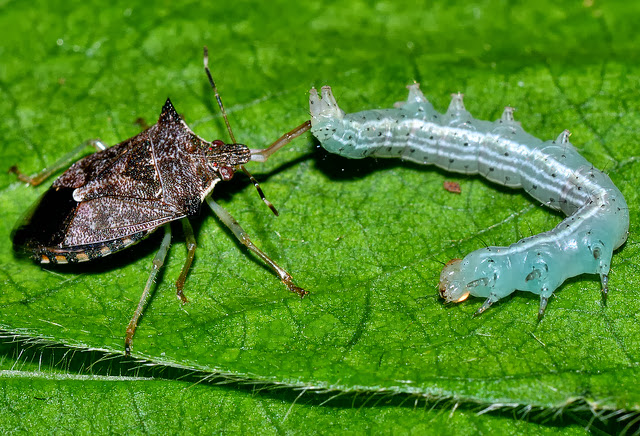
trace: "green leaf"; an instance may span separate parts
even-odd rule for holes
[[[452,403],[436,406],[420,400],[369,394],[351,398],[336,398],[332,395],[234,384],[218,386],[209,382],[196,382],[183,373],[133,371],[128,375],[64,374],[57,371],[41,370],[35,365],[20,361],[20,369],[0,371],[0,392],[2,396],[0,414],[3,431],[36,433],[44,430],[71,433],[162,434],[169,429],[186,434],[209,432],[273,434],[290,433],[334,433],[391,430],[404,433],[447,433],[448,427],[464,434],[506,432],[513,434],[532,433],[547,435],[563,434],[584,434],[583,423],[570,425],[560,429],[531,423],[510,412],[494,416],[487,414],[478,419],[476,410],[456,409]],[[533,412],[533,416],[551,419],[549,415]]]
[[[173,246],[134,340],[134,356],[161,366],[181,368],[160,380],[118,379],[128,362],[118,360],[85,381],[88,363],[78,368],[56,358],[42,368],[8,371],[23,361],[7,350],[2,385],[14,429],[36,430],[24,418],[34,411],[52,414],[57,404],[64,404],[68,417],[44,421],[68,429],[73,421],[95,423],[93,428],[122,432],[117,416],[140,432],[190,431],[177,416],[198,416],[212,403],[217,417],[202,424],[214,429],[292,431],[308,420],[321,429],[350,427],[357,431],[398,426],[408,432],[445,424],[461,431],[552,431],[556,428],[524,423],[509,412],[477,415],[477,411],[540,410],[543,417],[567,409],[566,421],[554,421],[563,431],[596,425],[607,431],[622,430],[640,408],[638,316],[637,213],[640,167],[634,133],[640,126],[635,95],[640,76],[637,64],[636,4],[531,2],[519,4],[489,1],[432,4],[421,9],[409,2],[336,2],[319,5],[264,2],[148,5],[142,1],[112,6],[82,2],[0,3],[0,28],[6,29],[0,47],[1,142],[0,201],[0,262],[4,285],[0,300],[0,328],[13,335],[60,344],[65,350],[92,349],[95,361],[123,351],[124,331],[143,289],[159,239],[159,234],[124,252],[89,264],[46,269],[12,253],[10,241],[11,228],[48,187],[28,188],[5,171],[14,163],[30,174],[52,163],[85,139],[98,137],[112,145],[139,133],[138,117],[153,124],[167,95],[195,132],[207,139],[229,138],[202,69],[202,45],[209,45],[211,65],[237,139],[259,149],[308,118],[307,90],[330,83],[346,111],[390,107],[407,96],[403,86],[415,79],[436,107],[445,110],[451,92],[464,92],[467,108],[479,119],[497,119],[505,105],[515,106],[524,129],[546,140],[569,127],[573,142],[596,167],[605,169],[623,192],[631,209],[630,241],[614,255],[608,306],[601,306],[597,276],[584,275],[568,281],[554,294],[543,322],[537,323],[537,296],[519,292],[476,319],[471,316],[482,303],[478,298],[445,308],[435,292],[442,263],[485,245],[504,245],[554,227],[562,217],[540,207],[526,195],[484,181],[397,161],[351,161],[323,153],[307,134],[264,163],[248,165],[282,215],[274,218],[243,175],[216,187],[214,196],[243,226],[256,243],[312,294],[302,301],[291,293],[209,213],[193,220],[199,249],[184,289],[190,304],[180,306],[173,287],[186,256],[182,237],[176,225]],[[225,388],[179,381],[193,371],[203,378],[216,374],[254,384],[286,387],[282,393],[254,396],[239,384]],[[460,182],[462,195],[454,195],[441,188],[445,180]],[[96,396],[110,404],[104,414],[93,415]],[[380,402],[375,395],[400,395],[398,402]],[[233,427],[237,415],[247,416],[247,427]],[[137,408],[120,407],[130,397]],[[332,392],[317,401],[317,390]],[[156,416],[167,405],[166,417]]]

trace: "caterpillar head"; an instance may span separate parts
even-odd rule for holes
[[[471,295],[481,297],[489,297],[489,295],[497,293],[503,297],[500,287],[504,285],[500,280],[504,274],[496,263],[497,257],[495,252],[488,248],[469,253],[464,259],[453,259],[446,264],[441,273],[439,287],[440,296],[447,302],[461,302],[467,299]]]
[[[467,299],[471,292],[466,288],[466,284],[462,279],[460,269],[463,260],[456,258],[449,261],[445,266],[440,274],[439,293],[446,303],[455,302],[461,302]]]

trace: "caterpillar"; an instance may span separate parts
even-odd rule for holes
[[[563,131],[556,140],[543,141],[525,132],[513,116],[514,108],[506,107],[500,119],[494,122],[477,120],[465,109],[462,94],[453,94],[448,110],[443,114],[434,110],[421,91],[418,83],[408,85],[409,94],[406,102],[397,103],[394,109],[370,110],[346,115],[340,108],[329,86],[322,87],[320,97],[314,87],[310,91],[311,132],[328,152],[355,159],[368,157],[387,158],[395,157],[425,165],[435,165],[445,170],[472,175],[478,174],[495,183],[513,188],[522,188],[532,197],[552,209],[562,211],[567,217],[554,229],[519,241],[507,247],[487,247],[471,252],[462,259],[453,259],[445,265],[440,275],[439,293],[446,303],[465,301],[470,295],[487,299],[474,315],[482,314],[494,303],[518,290],[540,294],[539,319],[543,317],[549,299],[555,290],[568,278],[586,273],[600,274],[603,304],[608,294],[608,279],[613,252],[627,240],[629,225],[629,211],[624,197],[608,176],[582,157],[569,141],[569,131]]]

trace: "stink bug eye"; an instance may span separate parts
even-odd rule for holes
[[[27,177],[14,166],[11,170],[23,181],[36,185],[67,165],[88,145],[93,145],[99,151],[76,162],[54,181],[52,186],[24,219],[19,222],[11,234],[15,249],[28,251],[37,262],[57,264],[94,260],[122,250],[136,243],[163,226],[165,233],[137,307],[126,330],[125,351],[129,355],[139,319],[151,295],[151,290],[171,244],[171,221],[181,220],[187,244],[187,257],[176,284],[178,298],[186,304],[183,288],[196,251],[196,240],[188,218],[199,213],[200,206],[205,201],[220,219],[246,247],[266,263],[290,290],[302,297],[308,293],[293,283],[291,275],[255,246],[237,221],[211,198],[210,194],[217,183],[231,179],[238,167],[248,174],[264,201],[273,208],[243,165],[251,160],[263,161],[278,149],[309,129],[309,121],[286,134],[264,150],[253,151],[244,145],[236,143],[222,102],[208,67],[208,54],[205,46],[204,53],[205,70],[213,89],[231,138],[230,145],[220,140],[209,142],[197,136],[180,117],[169,99],[164,104],[158,122],[132,138],[108,148],[96,139],[82,144],[48,169],[33,177]]]
[[[235,169],[233,167],[227,166],[220,166],[218,170],[223,181],[228,181],[232,179],[235,173]]]
[[[218,140],[213,140],[207,148],[207,151],[212,154],[219,150],[226,145],[224,141]]]

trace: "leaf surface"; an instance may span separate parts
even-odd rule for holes
[[[124,252],[92,263],[60,268],[45,268],[12,254],[10,229],[48,187],[28,188],[5,171],[13,164],[33,174],[90,137],[113,145],[140,132],[138,117],[154,124],[167,95],[197,134],[209,139],[228,137],[201,66],[202,45],[209,45],[212,68],[237,139],[259,149],[308,118],[307,89],[329,84],[346,112],[388,107],[407,97],[403,86],[415,79],[435,106],[444,112],[451,92],[464,92],[466,106],[477,119],[497,119],[505,105],[517,107],[516,118],[534,135],[547,140],[569,127],[573,142],[590,162],[607,172],[622,191],[631,209],[630,239],[614,256],[607,307],[601,306],[597,276],[586,275],[567,281],[550,301],[544,321],[537,323],[538,296],[518,292],[480,317],[471,317],[483,301],[474,298],[455,306],[444,306],[435,292],[442,263],[486,245],[505,245],[554,227],[563,217],[539,206],[525,194],[484,181],[398,161],[349,160],[325,154],[307,134],[264,163],[248,165],[282,215],[273,217],[243,175],[216,187],[214,196],[243,226],[256,243],[312,294],[301,300],[291,293],[206,210],[193,221],[199,248],[184,291],[191,302],[182,307],[176,299],[174,284],[186,255],[179,225],[174,228],[174,243],[134,340],[134,356],[160,365],[290,388],[286,395],[257,399],[241,388],[220,389],[207,384],[187,389],[178,379],[78,381],[86,370],[71,370],[52,380],[31,371],[3,374],[6,401],[26,413],[42,401],[28,394],[23,401],[13,397],[20,389],[49,391],[56,402],[107,394],[105,401],[121,404],[125,395],[149,401],[149,411],[157,411],[164,398],[176,394],[185,400],[171,402],[173,410],[201,416],[203,404],[231,404],[216,426],[241,413],[259,423],[268,418],[256,409],[274,407],[274,422],[295,410],[274,432],[294,429],[298,419],[350,421],[362,431],[383,421],[409,429],[440,422],[470,430],[524,431],[526,425],[501,414],[476,416],[474,407],[464,406],[448,417],[454,404],[477,404],[490,410],[521,406],[551,411],[589,406],[598,414],[636,412],[640,407],[639,371],[640,353],[637,248],[638,163],[637,36],[633,22],[634,5],[563,2],[505,4],[501,1],[438,3],[422,10],[401,2],[324,2],[322,6],[247,2],[234,4],[167,4],[150,7],[141,2],[105,7],[96,3],[1,3],[0,24],[7,30],[0,48],[1,141],[0,202],[0,271],[4,285],[0,300],[0,328],[11,334],[51,341],[64,347],[122,353],[124,331],[144,286],[159,239],[159,234]],[[297,389],[330,391],[342,395],[400,394],[411,403],[414,398],[445,399],[449,406],[428,412],[366,403],[357,411],[321,401],[296,402]],[[180,425],[139,415],[139,432]],[[123,409],[114,408],[95,420],[105,426]],[[460,196],[443,190],[445,180],[461,183]],[[564,429],[590,425],[582,414]],[[7,369],[21,361],[8,352]],[[91,417],[91,410],[80,408],[73,416]],[[115,365],[99,376],[108,378],[119,371]]]

